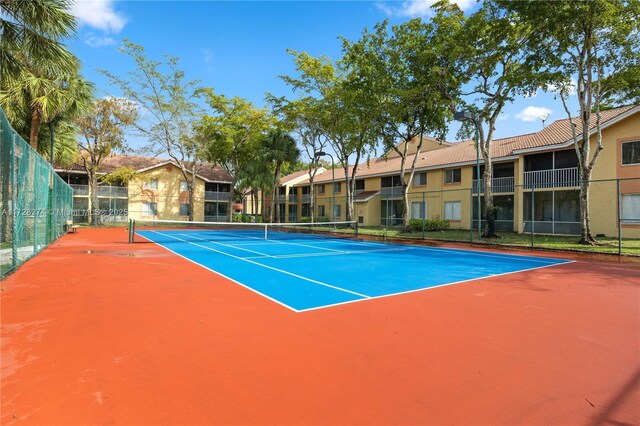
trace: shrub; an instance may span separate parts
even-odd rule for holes
[[[427,232],[440,231],[447,230],[450,228],[450,224],[448,220],[432,219],[410,219],[409,228],[411,232],[422,232],[423,230]]]

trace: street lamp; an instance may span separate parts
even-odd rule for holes
[[[332,222],[335,222],[335,171],[334,173],[335,166],[334,159],[332,155],[326,152],[322,151],[318,151],[314,153],[314,159],[317,161],[320,157],[324,156],[328,156],[331,158],[332,166],[332,204],[331,208],[332,212]]]
[[[481,238],[481,203],[480,194],[481,190],[480,177],[479,148],[479,129],[478,116],[469,111],[460,111],[454,113],[454,119],[461,122],[468,121],[472,121],[474,125],[475,131],[475,135],[474,139],[476,150],[476,178],[477,200],[478,234]]]

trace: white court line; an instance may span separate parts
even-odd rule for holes
[[[327,253],[323,252],[319,253],[292,254],[286,255],[278,255],[268,256],[269,258],[280,259],[293,258],[312,257],[329,256],[352,255],[384,252],[403,251],[408,250],[405,248],[392,248],[390,249],[368,250],[349,251],[333,252]],[[246,259],[254,259],[265,258],[267,257],[246,257]]]
[[[158,231],[149,231],[151,232],[168,237],[212,251],[243,261],[288,275],[323,286],[331,288],[344,292],[356,295],[365,298],[369,298],[369,296],[338,287],[302,276],[283,270],[259,263],[252,260],[233,255],[219,250],[196,243],[184,240],[180,238],[172,236],[173,235],[164,234]]]
[[[372,300],[379,299],[412,293],[434,289],[435,288],[448,286],[458,284],[479,280],[483,280],[488,278],[492,278],[539,269],[563,265],[576,262],[571,260],[564,263],[547,264],[549,265],[538,266],[526,269],[490,275],[447,283],[404,291],[376,296],[370,296],[365,300]],[[363,298],[358,300],[348,301],[331,304],[298,310],[298,312],[305,312],[327,308],[353,303],[364,300]]]
[[[297,243],[289,243],[284,241],[276,240],[268,240],[275,243],[287,245],[304,247],[335,252],[344,252],[341,250],[332,249],[320,247]]]
[[[235,249],[252,253],[260,255],[262,257],[272,257],[272,256],[264,253],[252,250],[246,249],[232,245],[222,243],[205,239],[199,237],[191,236],[187,234],[178,234],[186,237],[193,238],[203,241]]]

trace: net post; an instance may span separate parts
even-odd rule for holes
[[[266,222],[264,225],[264,239],[267,240],[268,238],[268,227]]]
[[[357,219],[355,222],[355,237],[357,238],[359,234],[359,222]]]
[[[129,219],[129,228],[128,243],[131,244],[134,242],[134,237],[135,223],[134,219]]]

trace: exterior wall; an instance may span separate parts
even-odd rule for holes
[[[602,139],[604,148],[601,152],[592,174],[592,180],[635,178],[639,180],[620,181],[620,194],[640,194],[640,165],[622,165],[621,152],[621,144],[626,141],[640,140],[640,112],[623,121],[617,123],[603,130]],[[591,184],[590,195],[591,200],[590,208],[592,231],[596,233],[602,233],[608,236],[617,236],[617,210],[612,207],[617,205],[616,195],[617,193],[616,182],[597,182]],[[640,225],[623,224],[621,228],[623,238],[640,238]],[[597,145],[596,135],[591,137],[591,145],[592,153]]]
[[[180,216],[180,203],[188,203],[188,192],[180,192],[180,183],[184,178],[180,169],[173,165],[168,165],[153,169],[142,173],[140,178],[132,180],[129,184],[129,218],[142,219],[188,220],[188,216]],[[204,221],[204,181],[196,177],[193,208],[195,221]],[[157,216],[143,216],[143,202],[157,202]],[[158,190],[143,189],[143,183],[153,179],[158,179]]]

